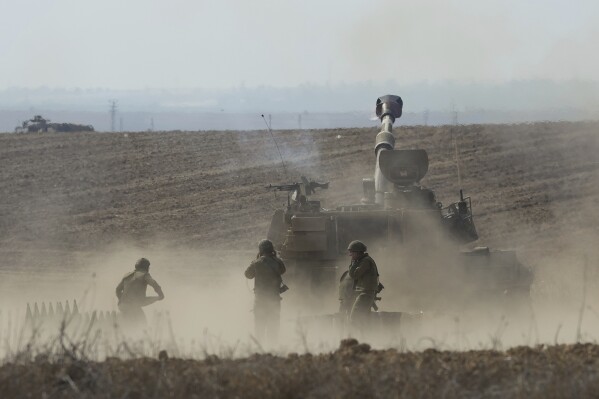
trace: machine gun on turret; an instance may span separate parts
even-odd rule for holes
[[[320,209],[320,201],[308,201],[307,197],[315,193],[316,188],[324,189],[328,189],[329,182],[323,183],[317,182],[312,180],[308,180],[305,176],[301,176],[301,182],[278,185],[269,184],[266,188],[275,191],[284,191],[288,192],[288,210],[294,210],[306,212],[317,211]]]

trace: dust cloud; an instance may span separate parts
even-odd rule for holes
[[[176,346],[180,356],[203,356],[209,354],[234,354],[245,355],[262,350],[299,351],[308,350],[307,332],[296,322],[300,317],[314,312],[287,299],[302,296],[291,282],[292,292],[283,296],[279,345],[257,342],[253,335],[253,282],[246,279],[243,273],[255,256],[255,251],[217,251],[168,248],[157,243],[148,248],[122,244],[108,247],[103,251],[74,253],[70,254],[77,267],[63,270],[55,263],[46,270],[24,270],[21,264],[2,270],[2,288],[0,298],[5,337],[13,337],[10,344],[17,345],[15,337],[20,338],[20,345],[28,338],[28,332],[22,337],[27,304],[52,304],[77,301],[80,313],[118,311],[115,289],[121,278],[133,268],[136,260],[143,256],[151,261],[150,274],[161,286],[165,294],[164,300],[144,308],[148,321],[147,331],[120,335],[118,339],[131,339],[132,346],[141,338],[166,342],[169,347]],[[38,255],[48,264],[50,256],[60,262],[60,256],[41,251]],[[43,338],[48,339],[59,331],[44,331]],[[29,251],[26,261],[34,262],[33,251]],[[314,345],[321,345],[322,336],[316,335]],[[329,304],[329,312],[335,307],[336,297]],[[331,349],[338,344],[337,336],[331,344]],[[155,295],[149,286],[147,296]],[[114,339],[110,331],[105,338]],[[317,311],[326,309],[322,304]]]
[[[528,259],[536,265],[530,308],[521,309],[509,308],[500,296],[494,303],[483,292],[477,297],[472,289],[464,289],[462,298],[457,297],[460,286],[468,278],[456,272],[442,255],[422,257],[418,260],[420,269],[418,274],[395,258],[385,257],[375,243],[371,244],[373,258],[377,261],[385,288],[379,305],[382,312],[404,312],[415,316],[414,320],[403,318],[399,328],[375,331],[371,334],[339,329],[330,323],[313,323],[317,316],[335,313],[337,305],[336,291],[317,296],[285,279],[291,290],[283,295],[279,344],[257,342],[253,336],[252,291],[253,283],[245,279],[243,272],[255,255],[252,251],[214,251],[160,247],[112,246],[101,252],[74,254],[81,266],[75,271],[43,270],[19,272],[18,268],[2,271],[2,292],[3,336],[8,337],[7,328],[16,329],[24,316],[27,303],[56,302],[76,299],[82,312],[94,310],[109,311],[118,309],[114,290],[123,275],[132,269],[136,259],[143,256],[151,260],[150,272],[163,288],[166,299],[144,309],[150,323],[143,339],[155,340],[178,348],[178,355],[184,357],[202,357],[210,354],[240,356],[265,350],[279,353],[333,350],[342,338],[353,335],[380,348],[394,347],[406,350],[430,348],[460,350],[486,348],[500,349],[518,345],[565,343],[596,340],[599,323],[599,310],[596,304],[599,299],[599,271],[597,250],[590,251],[583,241],[564,239],[557,255],[527,253]],[[460,312],[449,304],[462,303]],[[348,265],[339,264],[339,274]],[[7,324],[7,316],[11,316],[13,325]],[[586,237],[587,244],[597,237]]]
[[[535,268],[530,308],[511,308],[501,296],[490,302],[488,294],[462,285],[469,279],[449,263],[442,252],[433,256],[414,246],[410,259],[417,265],[418,271],[394,257],[383,255],[384,249],[373,242],[371,254],[379,266],[382,281],[385,286],[379,306],[382,312],[405,312],[414,316],[413,320],[406,317],[396,329],[374,327],[371,335],[339,329],[330,323],[314,323],[318,316],[336,312],[337,299],[335,290],[317,295],[285,278],[291,290],[283,295],[280,339],[277,345],[257,342],[253,335],[253,282],[246,280],[242,273],[255,255],[254,251],[217,251],[171,248],[157,244],[150,247],[112,246],[103,251],[71,254],[80,267],[63,271],[58,267],[46,270],[3,269],[0,299],[2,306],[2,335],[14,337],[24,317],[27,303],[56,302],[76,299],[81,311],[117,311],[114,289],[123,275],[132,269],[137,258],[144,256],[151,260],[150,272],[163,288],[166,299],[144,309],[150,323],[144,339],[176,347],[178,355],[184,357],[202,357],[210,354],[240,356],[265,350],[279,353],[328,351],[337,347],[340,339],[352,335],[381,348],[394,347],[410,351],[428,348],[464,350],[482,348],[500,349],[518,345],[565,343],[596,340],[599,323],[599,283],[598,250],[590,246],[599,236],[564,237],[553,252],[526,252],[525,257]],[[348,266],[339,261],[339,274]],[[47,260],[56,254],[40,253]],[[461,310],[447,304],[461,304]]]
[[[283,179],[276,148],[265,132],[256,132],[237,136],[238,142],[232,147],[227,135],[140,135],[138,146],[154,144],[154,140],[176,139],[164,153],[154,154],[156,168],[131,168],[131,176],[147,172],[188,178],[175,184],[154,183],[126,186],[136,194],[131,207],[119,210],[110,200],[119,199],[120,192],[96,192],[76,197],[87,204],[80,218],[65,218],[75,211],[68,207],[42,213],[49,201],[34,201],[23,195],[4,198],[13,202],[13,215],[20,215],[22,202],[39,209],[5,237],[0,275],[0,332],[3,342],[13,342],[24,317],[27,303],[77,300],[81,310],[117,311],[115,286],[141,256],[151,259],[150,272],[163,288],[166,299],[146,308],[149,332],[143,340],[164,342],[170,349],[175,343],[180,357],[198,357],[213,353],[240,356],[265,350],[281,353],[332,350],[348,333],[317,317],[335,312],[338,304],[335,286],[318,296],[284,276],[290,291],[283,295],[280,339],[277,345],[258,344],[253,337],[253,285],[242,273],[255,255],[255,248],[245,243],[260,240],[256,214],[266,219],[271,207],[285,202],[284,195],[274,201],[262,188],[273,179]],[[374,337],[356,331],[352,334],[380,348],[423,349],[429,347],[444,349],[505,348],[510,346],[597,340],[599,276],[597,189],[598,175],[596,125],[580,123],[523,126],[458,126],[464,189],[473,196],[475,220],[482,238],[476,245],[517,250],[520,261],[533,269],[534,277],[529,307],[515,308],[500,295],[495,302],[488,300],[488,292],[475,293],[477,287],[463,284],[471,277],[452,265],[445,251],[431,252],[430,242],[443,249],[448,243],[431,235],[429,242],[417,242],[402,249],[411,256],[388,255],[384,245],[363,237],[379,267],[384,288],[379,306],[382,312],[406,312],[413,315],[397,328],[380,328]],[[361,151],[377,131],[343,130],[341,140],[337,131],[275,134],[291,174],[333,181],[332,188],[321,193],[330,205],[360,201],[360,177],[372,175],[372,148]],[[456,193],[452,152],[429,145],[448,134],[442,127],[416,131],[402,130],[402,146],[417,143],[431,154],[430,186],[446,204],[445,195]],[[132,235],[142,231],[178,232],[171,240],[120,241],[117,245],[74,246],[113,234]],[[110,169],[114,158],[107,158],[105,168],[112,172],[97,178],[117,188],[127,183],[120,170]],[[53,192],[34,189],[46,181],[51,188],[55,177],[49,176],[21,189],[35,199]],[[64,167],[56,172],[72,179],[69,187],[83,184],[77,169]],[[181,167],[181,160],[168,158],[175,148],[184,156],[188,147],[203,153],[180,157],[189,162]],[[55,204],[79,205],[72,197],[51,196]],[[232,237],[242,241],[225,250],[215,244]],[[162,187],[161,203],[148,194],[147,187]],[[114,139],[115,144],[97,154],[113,154],[124,147]],[[192,182],[199,195],[168,189],[189,187]],[[338,276],[349,265],[349,258],[338,261]],[[29,230],[48,232],[27,242]],[[149,215],[144,224],[134,224],[122,214],[137,222],[141,215]],[[204,241],[208,244],[200,249],[185,243]],[[227,144],[229,158],[223,159],[221,148]],[[36,174],[49,170],[48,165],[39,165]],[[4,181],[22,183],[9,177],[21,172],[13,171]],[[449,303],[462,303],[461,309],[451,308]],[[198,216],[205,231],[198,233]],[[109,209],[104,213],[94,213],[97,207]],[[194,209],[183,215],[176,214],[181,209]],[[71,159],[60,152],[56,159]],[[186,202],[172,205],[171,198]],[[190,176],[188,169],[202,171]],[[35,243],[34,239],[55,241]]]

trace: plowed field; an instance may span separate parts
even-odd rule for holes
[[[252,248],[257,239],[265,234],[272,210],[286,202],[284,197],[265,190],[266,184],[298,181],[301,175],[331,182],[330,190],[323,192],[326,207],[355,202],[361,198],[361,177],[371,177],[374,167],[373,143],[378,128],[274,132],[286,165],[284,169],[274,142],[266,132],[172,132],[154,133],[6,134],[0,136],[0,249],[5,250],[28,248],[63,250],[87,250],[124,239],[140,243],[164,242],[174,245],[213,248]],[[438,199],[443,202],[456,201],[459,188],[472,197],[476,220],[482,243],[522,248],[573,230],[588,229],[597,231],[599,195],[599,123],[543,123],[512,125],[479,125],[448,127],[396,127],[397,148],[425,148],[431,160],[428,175],[422,182],[436,191]],[[452,135],[456,137],[461,178],[459,185]]]

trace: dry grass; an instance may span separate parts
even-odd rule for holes
[[[544,398],[565,397],[593,397],[599,390],[598,366],[599,346],[590,344],[526,347],[517,347],[504,352],[487,350],[460,352],[439,351],[431,349],[420,352],[399,352],[394,349],[375,351],[366,345],[350,339],[343,341],[336,352],[317,355],[307,354],[282,357],[266,354],[254,355],[241,359],[219,358],[211,355],[202,360],[167,358],[163,353],[160,359],[146,357],[124,360],[114,357],[98,362],[78,358],[68,351],[54,355],[15,359],[0,366],[0,394],[4,397],[50,397],[189,398],[390,398],[394,397],[453,398],[486,397],[540,397]]]

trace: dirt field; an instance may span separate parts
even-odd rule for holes
[[[267,132],[137,133],[32,134],[0,136],[0,190],[2,194],[0,244],[3,251],[33,248],[72,251],[96,249],[104,245],[124,240],[145,244],[160,241],[168,244],[208,248],[251,248],[258,237],[263,236],[272,210],[286,201],[284,196],[277,196],[263,188],[269,183],[294,182],[302,175],[331,182],[331,189],[325,192],[326,206],[359,201],[361,194],[361,178],[372,175],[374,164],[373,146],[377,128],[314,131],[275,131],[287,168],[286,176],[273,142]],[[593,212],[599,200],[599,160],[599,123],[544,123],[513,125],[479,125],[452,127],[423,127],[395,128],[398,148],[425,148],[431,160],[429,172],[423,183],[435,190],[442,202],[455,201],[459,187],[450,132],[457,136],[462,184],[465,193],[472,196],[481,242],[520,248],[578,229],[596,229],[598,212]]]
[[[324,208],[360,201],[362,177],[370,177],[374,169],[374,138],[379,128],[363,129],[274,132],[286,165],[283,169],[275,145],[267,132],[193,132],[49,134],[0,134],[0,304],[21,307],[28,301],[76,299],[83,292],[94,298],[96,308],[115,309],[114,285],[141,254],[153,260],[153,275],[162,282],[168,299],[155,307],[172,311],[174,325],[189,339],[211,330],[228,345],[250,334],[251,314],[238,308],[251,306],[251,292],[240,275],[252,256],[256,242],[265,235],[272,211],[287,200],[265,189],[266,184],[296,182],[301,175],[332,183],[322,196]],[[533,292],[537,332],[517,341],[526,344],[596,341],[599,324],[599,211],[599,122],[580,122],[442,127],[396,127],[397,148],[424,148],[429,152],[430,168],[423,184],[435,190],[439,201],[447,203],[457,200],[459,188],[472,197],[475,220],[481,237],[477,245],[518,249],[520,259],[535,269]],[[485,391],[489,396],[567,396],[567,391],[587,395],[596,384],[595,345],[518,350],[514,352],[433,352],[400,354],[390,351],[356,354],[375,367],[405,370],[372,380],[370,368],[351,369],[378,397],[388,397],[391,392],[413,392],[416,383],[431,386],[430,391],[419,391],[423,397],[469,397]],[[347,358],[338,353],[315,356],[253,357],[239,362],[207,360],[190,366],[181,359],[165,364],[143,359],[140,374],[114,374],[121,366],[133,371],[133,364],[118,361],[84,366],[96,375],[117,380],[125,375],[137,382],[128,394],[117,384],[111,394],[119,396],[149,395],[138,381],[164,371],[163,389],[173,383],[180,398],[194,392],[217,396],[234,396],[244,388],[247,397],[330,397],[332,391],[346,398],[362,392],[345,376],[328,380],[325,375],[341,373]],[[489,347],[499,335],[497,324],[475,336],[454,329],[461,324],[451,321],[451,335],[437,337],[429,347],[447,349]],[[43,380],[32,393],[35,398],[54,390],[77,396],[69,382],[59,382],[61,362],[39,363],[30,369],[30,378]],[[20,369],[6,365],[0,370],[0,391],[17,392]],[[283,352],[301,351],[304,337],[294,337]],[[231,374],[257,374],[256,386],[249,387],[250,378],[234,379]],[[322,388],[293,388],[316,378]],[[456,137],[461,185],[458,178],[452,135]],[[283,385],[293,374],[298,379],[286,391]],[[435,385],[433,375],[443,375],[446,385]],[[260,368],[268,361],[280,365],[277,370]],[[195,367],[189,375],[175,371]],[[198,317],[189,317],[189,306]],[[578,314],[584,310],[584,324]],[[520,381],[516,388],[510,381]]]
[[[0,135],[0,248],[3,268],[52,268],[81,263],[77,254],[100,251],[107,246],[124,243],[129,246],[234,250],[253,250],[256,241],[265,234],[273,210],[285,202],[286,196],[265,190],[266,184],[298,181],[300,175],[331,182],[331,188],[323,193],[324,207],[356,202],[361,198],[361,178],[372,176],[374,165],[373,143],[378,128],[275,132],[287,168],[283,169],[275,145],[267,132],[200,132],[44,134]],[[438,200],[447,203],[457,200],[459,188],[472,197],[475,219],[480,236],[479,245],[518,249],[522,257],[534,266],[550,251],[560,254],[594,249],[598,230],[599,180],[599,122],[543,123],[512,125],[478,125],[451,127],[396,127],[397,148],[425,148],[431,161],[428,175],[422,182],[436,191]],[[451,134],[457,139],[461,179],[459,186]]]

